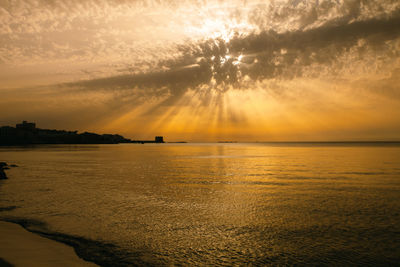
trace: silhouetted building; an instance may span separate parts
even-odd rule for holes
[[[16,124],[16,128],[18,129],[27,130],[34,130],[36,128],[36,124],[34,123],[29,123],[26,121],[24,121],[20,124]]]
[[[155,142],[158,143],[164,143],[163,136],[156,136],[155,138]]]
[[[7,126],[4,126],[0,127],[0,136],[12,136],[16,134],[16,129],[13,127]]]

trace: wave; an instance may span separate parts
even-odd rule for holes
[[[114,244],[105,242],[67,234],[58,232],[50,231],[46,223],[34,219],[18,218],[4,217],[6,218],[0,218],[0,220],[18,224],[30,232],[40,235],[40,236],[60,242],[70,246],[74,248],[75,252],[78,256],[86,261],[92,262],[100,266],[154,266],[154,260],[144,260],[142,257],[144,253],[141,251],[133,252],[127,251]],[[147,257],[149,253],[145,253]]]

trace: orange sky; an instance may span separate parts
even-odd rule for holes
[[[0,6],[0,125],[12,125],[23,120],[35,121],[39,127],[121,134],[130,138],[151,138],[156,135],[164,135],[167,141],[207,141],[230,140],[246,141],[313,140],[400,140],[400,2],[391,0],[330,0],[308,1],[301,0],[249,1],[162,1],[42,1],[2,0]]]

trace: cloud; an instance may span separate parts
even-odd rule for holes
[[[369,57],[383,57],[390,66],[396,63],[399,55],[395,53],[394,58],[386,55],[393,52],[397,47],[390,47],[391,43],[398,42],[400,35],[400,11],[386,18],[374,19],[338,24],[331,23],[316,28],[278,33],[272,30],[249,34],[244,36],[236,35],[228,42],[220,37],[178,46],[179,53],[177,57],[169,60],[161,60],[154,67],[154,71],[150,70],[146,72],[122,75],[67,84],[88,89],[125,89],[140,88],[144,90],[148,88],[163,92],[167,89],[173,95],[180,95],[187,90],[205,86],[221,90],[233,87],[245,89],[243,85],[249,82],[267,79],[292,79],[298,77],[338,76],[342,70],[346,70],[346,66],[358,62],[367,62]],[[347,53],[349,57],[346,62],[340,62],[342,56]],[[325,68],[328,72],[321,72]]]
[[[187,123],[199,122],[205,128],[210,123],[214,130],[227,124],[232,131],[255,118],[267,124],[265,116],[277,125],[286,124],[284,107],[293,116],[304,113],[309,118],[317,104],[330,99],[341,98],[326,110],[321,106],[320,116],[314,115],[321,121],[346,113],[343,109],[356,106],[358,102],[379,109],[379,105],[372,104],[365,99],[377,96],[386,111],[397,106],[399,88],[397,78],[400,55],[400,2],[393,0],[328,0],[222,1],[218,0],[192,1],[120,1],[67,1],[48,0],[10,1],[0,0],[0,70],[4,88],[18,87],[2,96],[0,112],[10,118],[16,118],[26,114],[25,106],[33,107],[31,114],[53,123],[60,117],[67,118],[70,125],[82,125],[91,120],[116,121],[115,125],[138,125],[141,130],[148,121],[157,121],[161,125],[178,118]],[[297,112],[294,107],[298,102],[301,107]],[[376,122],[383,118],[376,115]],[[287,132],[293,128],[287,125]]]

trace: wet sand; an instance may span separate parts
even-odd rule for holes
[[[20,225],[12,223],[0,221],[0,263],[5,262],[15,266],[97,266],[96,264],[82,260],[77,256],[72,247],[66,245],[40,236],[27,231]]]

